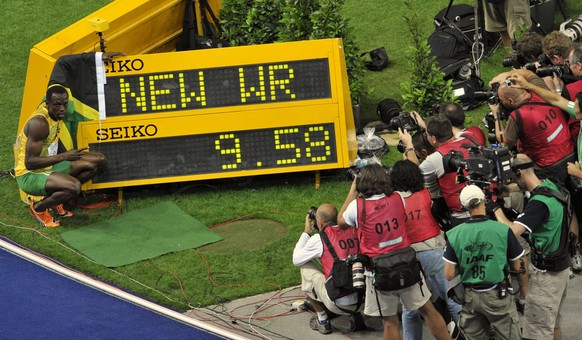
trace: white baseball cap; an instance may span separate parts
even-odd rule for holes
[[[477,205],[485,200],[485,196],[482,190],[478,186],[474,185],[469,185],[462,189],[460,196],[460,202],[463,207],[468,208],[473,208],[477,206]]]

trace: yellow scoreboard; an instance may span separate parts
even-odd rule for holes
[[[118,58],[106,64],[105,104],[107,117],[103,120],[84,122],[79,125],[77,145],[105,154],[108,159],[107,169],[84,186],[86,190],[148,184],[341,168],[350,167],[358,151],[341,38],[307,41],[130,56]]]

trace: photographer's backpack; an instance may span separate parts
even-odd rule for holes
[[[473,101],[473,96],[476,91],[482,91],[484,88],[484,82],[477,76],[475,67],[471,60],[474,40],[475,28],[474,7],[466,4],[461,4],[457,5],[452,5],[440,11],[434,18],[435,31],[429,37],[427,42],[431,49],[431,55],[435,56],[445,80],[452,79],[452,86],[456,97],[460,100],[461,104],[465,110],[472,110],[480,104]]]
[[[564,213],[561,227],[560,242],[557,250],[549,255],[542,255],[540,249],[536,248],[534,244],[528,239],[526,239],[531,247],[531,260],[533,265],[542,270],[558,271],[566,269],[570,266],[570,257],[575,254],[577,245],[577,237],[574,233],[570,231],[570,223],[572,218],[573,212],[571,208],[570,197],[568,191],[564,188],[559,186],[559,191],[546,187],[538,187],[531,192],[532,196],[541,195],[554,198],[560,202],[564,209]]]
[[[354,287],[353,283],[352,268],[351,263],[345,259],[339,259],[326,233],[325,232],[325,228],[320,231],[320,236],[334,260],[333,266],[329,276],[324,284],[331,302],[333,301],[337,308],[348,313],[352,313],[353,311],[347,310],[339,306],[335,302],[335,300],[341,297],[349,295],[354,293],[358,293],[358,300],[357,305],[354,311],[359,309],[363,302],[363,291]]]

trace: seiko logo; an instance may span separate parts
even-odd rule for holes
[[[130,139],[155,136],[158,132],[158,128],[152,124],[147,125],[125,126],[120,127],[106,128],[101,128],[97,130],[97,140],[100,141],[109,140],[126,139]]]
[[[105,63],[106,73],[120,73],[132,71],[138,71],[144,68],[144,63],[141,59],[125,60],[120,60],[116,59]]]

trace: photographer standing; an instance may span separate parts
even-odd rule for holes
[[[531,256],[529,286],[524,312],[525,320],[523,331],[523,337],[528,339],[545,338],[561,338],[560,323],[563,306],[567,293],[569,277],[570,253],[569,217],[571,212],[567,193],[549,179],[541,180],[535,174],[533,161],[524,154],[517,154],[512,167],[516,177],[516,182],[521,189],[529,191],[531,196],[523,211],[514,222],[509,221],[501,209],[490,208],[498,221],[508,225],[516,236],[529,232],[528,241],[531,246]]]
[[[462,204],[471,214],[471,218],[466,222],[447,232],[447,244],[444,256],[445,275],[448,280],[453,280],[458,274],[463,285],[464,303],[461,312],[461,328],[467,339],[489,339],[487,332],[492,326],[496,339],[507,339],[516,340],[521,339],[517,310],[512,298],[508,296],[508,277],[507,262],[511,262],[514,270],[521,272],[522,265],[520,259],[524,255],[524,251],[512,231],[506,225],[486,218],[485,196],[482,190],[474,185],[469,185],[462,190],[460,197]],[[521,286],[528,277],[521,275],[518,280]]]
[[[389,254],[398,255],[400,251],[410,247],[410,242],[406,233],[404,201],[398,193],[393,193],[388,173],[380,164],[371,164],[362,169],[361,175],[355,178],[338,217],[339,228],[346,229],[356,226],[360,239],[360,252],[370,258],[373,264],[377,259]],[[366,270],[366,292],[364,313],[373,316],[381,316],[383,320],[385,339],[400,339],[398,312],[398,306],[401,302],[407,310],[418,310],[426,321],[431,332],[436,339],[450,339],[449,335],[442,317],[436,310],[430,301],[430,293],[420,273],[419,280],[405,288],[394,290],[379,290],[375,285],[386,273],[374,269],[374,274]]]
[[[406,233],[416,252],[417,259],[422,265],[424,276],[432,292],[437,294],[446,305],[448,313],[454,322],[458,325],[461,306],[447,297],[448,283],[444,276],[444,265],[442,258],[445,244],[445,240],[440,228],[431,211],[432,200],[428,191],[424,186],[423,177],[418,166],[408,160],[402,160],[395,163],[390,174],[393,187],[404,199],[406,216]],[[404,339],[422,339],[422,323],[418,311],[411,311],[404,309],[402,317],[404,334]]]
[[[559,31],[553,31],[543,37],[542,42],[542,48],[544,53],[550,60],[553,65],[563,65],[567,58],[568,52],[571,48],[572,44],[572,40],[566,35]]]
[[[486,141],[485,136],[483,132],[480,128],[476,126],[472,126],[465,128],[465,113],[462,106],[457,103],[450,102],[443,105],[440,110],[440,113],[444,115],[451,123],[453,131],[454,136],[458,138],[466,138],[472,141],[476,145],[482,146],[486,146]]]
[[[547,103],[537,95],[521,88],[513,87],[509,80],[504,79],[500,84],[498,90],[499,104],[489,104],[497,125],[499,121],[497,117],[500,113],[500,105],[511,111],[506,123],[501,142],[511,149],[519,145],[520,151],[528,155],[535,163],[541,176],[545,178],[550,177],[563,184],[567,177],[567,162],[573,162],[575,158],[573,145],[568,127],[567,119],[560,109]],[[539,78],[529,71],[525,70],[529,81]],[[500,127],[496,126],[496,135],[500,132]]]
[[[348,295],[342,296],[333,301],[329,298],[325,283],[329,276],[333,266],[334,260],[329,248],[322,239],[321,233],[325,233],[334,251],[339,259],[345,259],[351,254],[359,254],[358,241],[355,228],[350,228],[342,230],[337,227],[337,210],[332,204],[323,204],[317,209],[315,221],[308,214],[305,219],[304,231],[295,246],[293,254],[293,264],[301,268],[302,290],[317,313],[310,321],[310,327],[324,334],[332,333],[331,324],[326,313],[326,309],[338,315],[348,315],[352,312],[356,312],[359,306],[358,301],[358,292],[354,292]],[[323,270],[315,264],[314,259],[321,259]],[[319,230],[319,234],[314,234],[314,230]]]
[[[411,135],[406,131],[399,130],[399,137],[406,147],[405,152],[405,156],[414,163],[418,165],[424,177],[425,185],[432,193],[440,189],[441,196],[443,197],[451,213],[451,223],[453,227],[469,217],[468,213],[462,209],[459,200],[459,193],[467,183],[456,183],[457,172],[446,172],[443,162],[443,157],[452,151],[461,153],[464,159],[468,157],[468,150],[466,146],[475,145],[472,141],[466,138],[455,138],[451,122],[442,113],[428,117],[426,124],[426,136],[429,143],[436,147],[437,151],[428,156],[421,164],[413,151],[414,151]]]
[[[532,23],[530,15],[530,4],[528,0],[482,0],[485,20],[485,30],[488,32],[498,32],[506,51],[510,52],[512,47],[512,40],[517,40],[516,33],[525,26],[527,31],[530,28]]]

